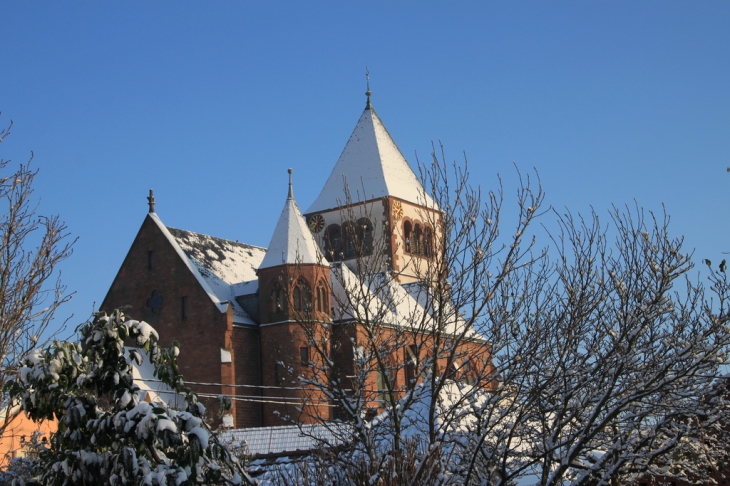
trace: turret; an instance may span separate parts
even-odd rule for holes
[[[260,317],[262,374],[264,387],[281,387],[277,389],[264,388],[264,395],[271,397],[270,403],[264,403],[264,425],[280,425],[285,423],[279,416],[294,416],[302,404],[295,399],[312,395],[308,391],[292,389],[299,387],[295,377],[307,373],[308,363],[316,357],[311,356],[304,326],[330,320],[330,268],[308,228],[293,196],[292,169],[289,169],[289,192],[265,256],[258,270]],[[304,422],[309,421],[307,416],[317,412],[305,410],[305,415],[295,417]],[[282,402],[290,402],[292,406],[283,405]]]

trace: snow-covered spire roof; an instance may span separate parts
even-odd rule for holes
[[[259,268],[260,269],[286,264],[313,264],[328,265],[306,224],[305,220],[293,196],[293,188],[291,180],[292,169],[288,169],[290,176],[288,197],[276,226],[265,256]]]
[[[370,103],[369,90],[367,104],[352,134],[319,196],[306,212],[311,213],[340,207],[345,201],[345,180],[349,187],[352,203],[388,196],[392,196],[421,205],[437,208],[432,199],[424,190],[419,180],[395,143]]]

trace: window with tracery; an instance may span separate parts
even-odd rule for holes
[[[306,311],[311,310],[311,290],[307,282],[304,278],[299,278],[293,290],[293,299],[294,309],[297,311]]]
[[[284,302],[285,302],[283,289],[277,285],[271,292],[271,301],[270,299],[271,307],[271,312],[273,313],[280,312],[284,310]]]
[[[317,286],[316,293],[316,308],[318,312],[325,313],[328,311],[327,289],[324,283],[320,281]]]

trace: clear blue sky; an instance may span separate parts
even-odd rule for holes
[[[634,201],[656,211],[665,202],[675,235],[685,235],[687,248],[696,248],[695,259],[721,259],[730,248],[728,206],[730,151],[730,2],[146,2],[5,2],[0,10],[0,125],[14,119],[13,133],[0,147],[0,158],[23,162],[33,150],[40,173],[36,188],[43,212],[60,214],[78,240],[74,256],[63,265],[64,281],[77,295],[60,313],[81,323],[104,296],[147,212],[146,192],[154,187],[158,214],[167,225],[266,247],[286,196],[287,167],[295,168],[295,196],[304,209],[316,198],[364,107],[365,65],[370,67],[374,106],[408,160],[429,155],[431,140],[443,140],[450,158],[469,157],[474,182],[492,188],[497,173],[507,175],[508,200],[512,197],[513,161],[524,171],[536,167],[551,204],[578,212]]]

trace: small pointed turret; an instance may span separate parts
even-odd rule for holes
[[[328,265],[306,224],[305,220],[293,197],[292,169],[289,169],[289,188],[286,202],[276,226],[265,256],[259,268],[260,269],[282,265],[311,264]]]

